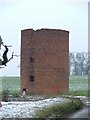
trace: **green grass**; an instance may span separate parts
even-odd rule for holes
[[[8,89],[14,91],[19,91],[20,89],[20,78],[18,77],[0,77],[0,83],[2,83],[2,86],[0,86],[2,89]],[[0,90],[1,90],[1,89],[0,88]]]
[[[78,95],[87,96],[89,95],[90,88],[89,90],[88,86],[88,76],[70,76],[69,79],[69,93],[68,94],[73,95],[77,95],[80,96]]]
[[[83,95],[81,96],[90,96],[90,90],[79,90],[77,91],[70,91],[69,94],[77,96]]]
[[[87,90],[88,88],[88,76],[70,76],[69,81],[69,89],[74,91],[79,90]]]
[[[88,93],[88,76],[70,76],[69,81],[69,93],[66,94],[77,95],[86,95],[87,97]],[[0,76],[0,92],[2,88],[3,89],[8,89],[13,92],[19,92],[20,90],[20,78],[18,77],[3,77],[1,78]]]
[[[41,119],[44,118],[56,118],[54,119],[58,118],[57,119],[64,118],[68,117],[66,116],[73,112],[83,107],[83,104],[81,100],[79,99],[71,99],[71,101],[67,103],[63,104],[58,103],[50,106],[46,108],[44,108],[40,110],[40,109],[36,111],[34,116],[32,117]]]

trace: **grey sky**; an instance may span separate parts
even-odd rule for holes
[[[9,58],[13,50],[15,53],[16,54],[20,54],[20,50],[21,34],[21,30],[24,29],[30,28],[37,29],[44,28],[63,29],[68,30],[70,33],[70,37],[69,42],[70,40],[69,49],[70,51],[79,52],[86,51],[87,53],[88,49],[88,1],[86,0],[74,0],[65,2],[65,0],[13,0],[13,3],[12,0],[0,0],[0,34],[2,38],[4,43],[8,45],[12,44],[12,48],[10,48],[10,51],[8,55]],[[12,61],[8,63],[8,66],[1,70],[0,71],[0,75],[3,76],[10,75],[8,76],[15,75],[19,75],[19,69],[18,67],[20,59],[15,57]],[[0,50],[0,54],[2,54],[4,52]],[[4,49],[3,47],[2,50]]]

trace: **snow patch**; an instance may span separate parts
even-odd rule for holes
[[[59,103],[62,104],[70,101],[70,100],[65,98],[61,98],[57,97],[58,98],[52,98],[36,101],[22,102],[2,102],[2,106],[3,105],[0,109],[0,115],[1,117],[0,118],[32,118],[33,114],[34,116],[35,110],[42,108],[45,108],[53,104]]]

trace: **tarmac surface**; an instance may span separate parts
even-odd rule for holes
[[[85,106],[85,107],[78,111],[72,114],[68,117],[68,120],[70,119],[71,120],[71,118],[76,118],[78,120],[82,120],[83,119],[88,120],[86,119],[90,120],[90,103]]]

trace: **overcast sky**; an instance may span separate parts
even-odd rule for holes
[[[74,52],[87,52],[88,50],[88,0],[44,0],[0,0],[0,34],[3,40],[4,44],[11,45],[13,46],[9,49],[8,58],[12,53],[13,50],[15,54],[19,54],[20,56],[20,49],[21,35],[21,31],[22,29],[33,28],[34,30],[42,28],[46,28],[61,29],[67,30],[70,32],[69,37],[69,51]],[[20,59],[15,57],[14,58],[14,59],[9,62],[7,66],[3,69],[0,69],[0,76],[7,76],[20,75],[20,71],[18,67],[18,66],[20,63]],[[0,49],[0,57],[2,57],[2,54],[4,49],[3,47],[1,51]]]

